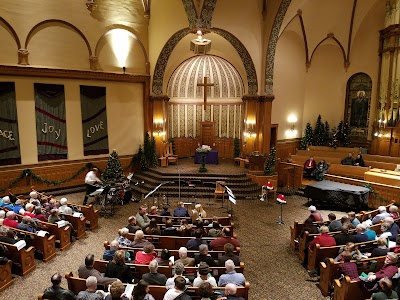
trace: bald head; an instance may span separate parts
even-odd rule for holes
[[[226,296],[231,295],[235,295],[237,291],[237,287],[236,285],[232,283],[228,283],[225,287],[225,294]]]

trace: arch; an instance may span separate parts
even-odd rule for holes
[[[0,22],[3,23],[10,32],[16,42],[18,49],[22,48],[21,47],[21,44],[18,36],[16,32],[13,28],[5,19],[0,16]]]
[[[265,92],[268,94],[273,94],[273,79],[274,65],[276,46],[279,36],[280,29],[282,25],[283,20],[289,6],[292,0],[282,0],[275,18],[271,32],[267,49],[266,61],[265,78]]]
[[[333,39],[337,44],[340,48],[342,52],[344,63],[346,67],[347,61],[345,51],[343,46],[337,38],[331,33],[324,38],[324,39],[320,41],[314,49],[311,55],[309,62],[311,65],[312,59],[312,58],[314,54],[318,47],[322,44],[327,40],[329,39]]]
[[[100,43],[112,30],[116,29],[120,29],[125,30],[131,34],[132,34],[132,36],[138,43],[141,48],[145,59],[146,65],[149,63],[148,58],[147,52],[143,44],[140,39],[136,36],[135,32],[130,28],[126,26],[118,24],[114,24],[108,27],[110,28],[101,36],[96,44],[95,51],[95,56],[98,56],[99,54],[99,47]]]
[[[64,25],[68,27],[74,31],[79,35],[80,35],[86,44],[89,53],[89,57],[92,56],[92,51],[89,43],[87,39],[83,33],[77,27],[70,23],[66,21],[57,19],[49,19],[41,22],[40,22],[33,27],[28,34],[25,41],[25,48],[26,50],[29,43],[29,42],[35,33],[36,29],[38,32],[42,26],[48,24],[55,23],[59,23]]]
[[[245,68],[248,84],[248,95],[256,95],[258,91],[258,84],[256,71],[250,55],[246,48],[239,39],[228,31],[218,28],[211,28],[210,31],[219,35],[231,43],[239,55]],[[184,28],[173,34],[164,46],[157,60],[154,72],[152,90],[154,94],[159,95],[163,94],[163,83],[166,66],[169,58],[173,50],[181,39],[191,32],[191,28]]]

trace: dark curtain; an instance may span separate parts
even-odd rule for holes
[[[34,83],[35,95],[36,125],[38,150],[38,161],[63,159],[67,159],[67,145],[66,130],[64,85],[48,84],[44,84]]]
[[[21,162],[19,144],[18,128],[17,111],[16,103],[15,84],[14,82],[0,82],[0,154],[0,165],[20,164]]]
[[[92,155],[107,154],[109,153],[107,124],[106,105],[106,87],[86,86],[81,85],[80,88],[81,100],[82,122],[83,133],[84,155]]]

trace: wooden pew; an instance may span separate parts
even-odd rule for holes
[[[307,269],[310,270],[315,270],[318,265],[322,261],[326,258],[335,258],[338,254],[340,249],[343,245],[334,246],[328,247],[322,247],[318,244],[317,244],[311,249],[309,249],[308,254],[308,262]],[[371,251],[376,245],[376,240],[372,240],[374,241],[369,241],[361,243],[355,243],[355,245],[361,252],[365,252],[367,250]]]
[[[155,218],[158,224],[159,223],[166,223],[164,222],[168,219],[171,219],[173,222],[173,224],[181,224],[181,221],[184,220],[188,220],[189,223],[193,222],[192,221],[191,217],[172,217],[166,216],[155,215],[151,216],[148,216],[150,219]],[[223,226],[232,226],[231,221],[231,215],[229,214],[228,216],[224,217],[218,217],[218,222]],[[203,218],[203,222],[204,220],[208,220],[211,224],[213,220],[212,216],[211,218]]]
[[[72,216],[74,215],[66,214],[62,214],[61,212],[60,216],[62,216],[62,218],[71,223],[71,224],[75,230],[75,235],[77,239],[80,239],[85,237],[86,235],[86,218],[84,217],[81,218],[77,217]]]
[[[7,288],[12,285],[12,269],[11,271],[12,262],[10,259],[6,264],[2,265],[0,265],[0,292],[4,291]]]
[[[346,177],[358,179],[364,179],[364,173],[368,171],[369,169],[370,168],[355,166],[344,165],[338,164],[331,164],[328,170],[328,174],[336,175]]]
[[[150,273],[148,265],[129,263],[125,263],[132,269],[134,269],[133,273],[136,278],[142,278],[143,274]],[[169,278],[173,276],[173,267],[171,262],[168,266],[159,266],[157,271],[162,274]],[[109,262],[102,260],[95,260],[94,264],[94,268],[101,273],[105,273],[107,266]],[[210,267],[210,271],[218,282],[219,277],[226,272],[226,267]],[[196,274],[198,267],[185,267],[185,274]],[[239,266],[234,267],[237,273],[243,273],[244,269],[244,263],[242,261]]]
[[[71,244],[70,235],[70,226],[58,227],[57,224],[47,223],[49,222],[44,222],[39,220],[35,220],[35,222],[39,225],[41,229],[47,231],[52,235],[56,236],[56,240],[59,244],[59,247],[61,251],[63,251],[67,249]],[[16,214],[17,217],[20,223],[21,219],[22,221],[23,216],[18,214]]]
[[[28,274],[33,271],[36,267],[36,264],[34,258],[34,253],[35,249],[31,246],[26,249],[24,248],[18,251],[17,247],[15,245],[6,243],[4,242],[0,242],[1,245],[6,246],[7,250],[6,251],[6,255],[9,260],[12,260],[13,263],[18,265],[20,269],[21,270],[20,275],[24,276]]]
[[[167,290],[166,290],[165,286],[157,286],[151,285],[149,286],[150,290],[149,292],[155,299],[156,300],[163,300],[165,294]],[[248,282],[247,281],[243,287],[237,287],[237,291],[236,294],[238,297],[242,297],[246,300],[250,299],[249,298],[249,293],[250,283]],[[191,296],[192,300],[200,300],[201,298],[198,291],[198,287],[189,287],[186,289],[186,293]],[[224,292],[225,288],[223,287],[213,287],[213,291],[218,295],[224,295]]]
[[[65,277],[67,281],[68,285],[68,289],[70,290],[76,295],[81,291],[85,291],[86,289],[86,279],[81,278],[77,277],[74,277],[72,272],[70,272],[65,274]]]
[[[212,250],[208,251],[208,253],[214,260],[219,260],[217,259],[225,254],[225,252],[223,251],[217,251]],[[138,251],[142,251],[142,249],[141,248],[137,248],[127,247],[120,246],[119,249],[123,250],[128,251],[135,254]],[[177,260],[179,259],[179,250],[177,249],[169,249],[170,256],[174,256],[174,259]],[[188,257],[193,257],[199,252],[196,250],[188,250],[187,253]],[[105,249],[110,249],[110,245],[109,241],[105,241],[103,244]],[[237,247],[235,252],[233,253],[239,256],[240,254],[240,247]],[[154,251],[158,253],[162,253],[160,252],[164,249],[155,249]]]
[[[54,235],[49,235],[48,233],[44,236],[40,236],[35,233],[30,232],[22,230],[15,228],[7,227],[12,231],[16,233],[20,238],[24,239],[27,245],[34,247],[36,252],[39,252],[42,256],[42,260],[46,262],[50,260],[56,256],[55,237]]]
[[[100,210],[95,210],[92,204],[86,206],[82,205],[74,204],[67,204],[76,211],[83,213],[85,217],[90,230],[93,230],[98,227],[99,218],[100,214]]]
[[[334,282],[334,300],[365,299],[366,295],[365,295],[363,287],[360,285],[358,281],[352,281],[349,276],[345,276],[343,280],[335,279]]]
[[[334,258],[331,258],[325,262],[320,262],[320,279],[318,287],[319,287],[323,296],[329,296],[332,290],[332,285],[335,278],[337,278],[337,271],[339,266],[342,262],[334,262]],[[360,274],[363,272],[368,273],[372,261],[376,261],[375,269],[377,270],[381,269],[384,263],[386,256],[382,256],[380,257],[376,257],[354,261],[357,265],[358,273]]]

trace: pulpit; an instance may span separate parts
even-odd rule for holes
[[[248,157],[249,165],[249,170],[252,171],[264,171],[264,168],[267,157],[265,156],[250,156]]]

